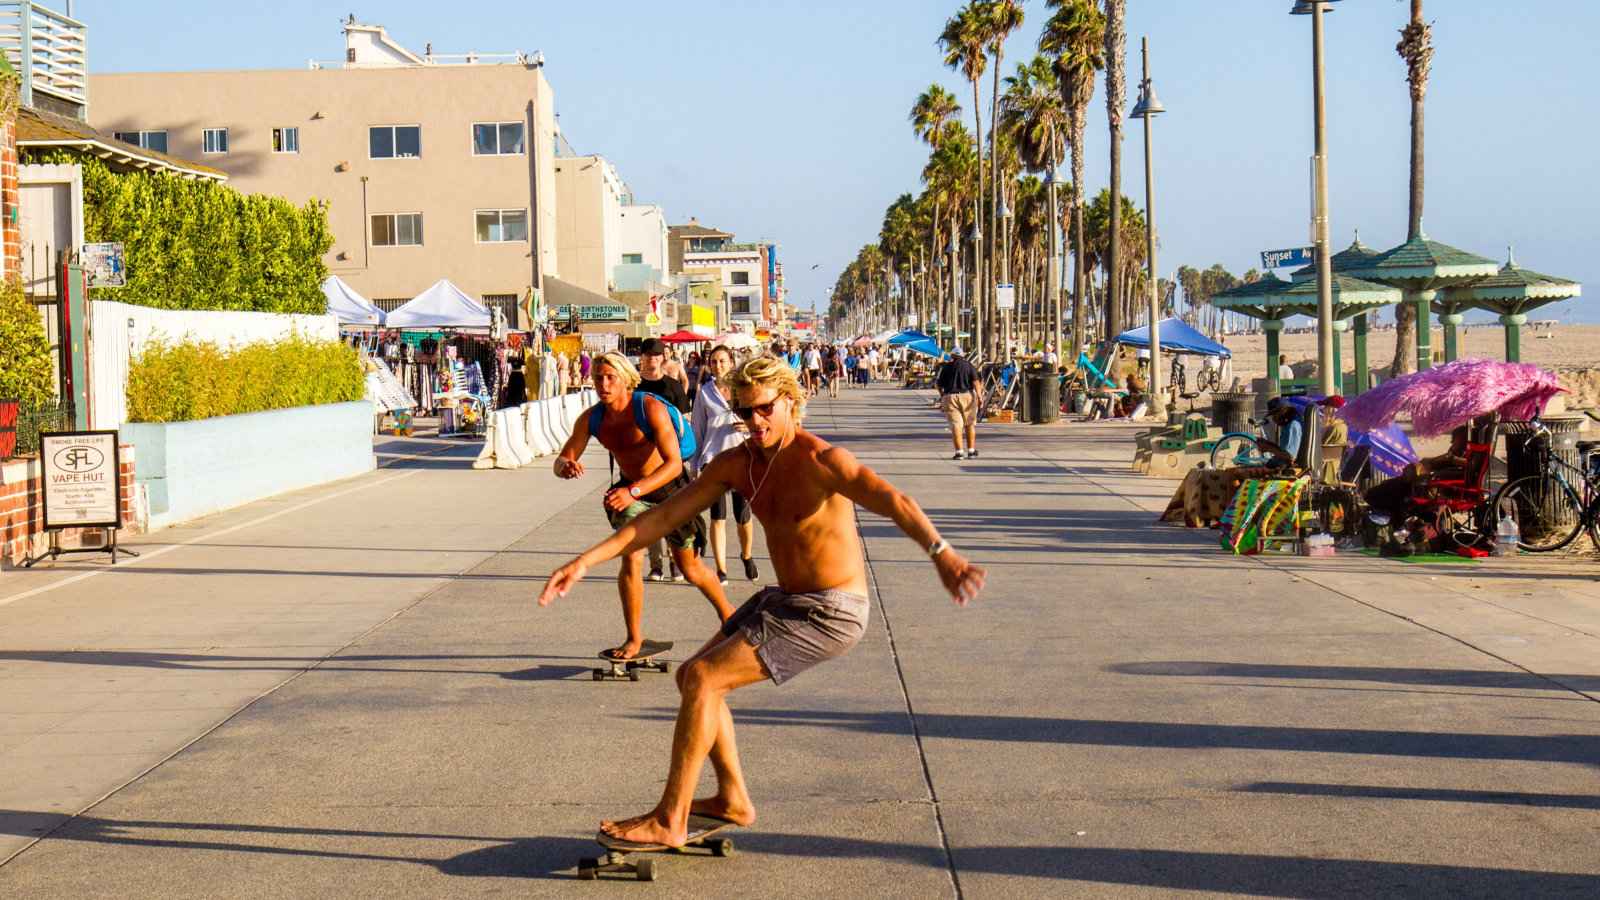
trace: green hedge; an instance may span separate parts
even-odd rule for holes
[[[282,313],[324,313],[327,305],[319,284],[328,275],[323,257],[333,244],[324,201],[313,200],[301,208],[280,197],[244,193],[214,181],[187,179],[161,172],[114,173],[101,161],[60,150],[28,154],[27,161],[82,165],[86,242],[123,242],[128,283],[124,287],[93,289],[92,297],[160,308],[196,310],[243,310]]]
[[[355,349],[336,341],[313,341],[298,336],[271,343],[259,343],[224,349],[212,343],[188,341],[171,345],[150,341],[139,356],[130,363],[127,390],[128,419],[132,422],[179,422],[267,410],[361,400],[365,395],[365,381]]]
[[[0,283],[0,399],[18,400],[24,408],[32,408],[51,402],[55,396],[54,367],[49,344],[38,309],[24,294],[19,280],[12,278]]]

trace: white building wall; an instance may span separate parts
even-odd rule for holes
[[[642,257],[641,262],[660,271],[664,278],[668,268],[668,226],[666,216],[661,206],[653,204],[634,204],[621,207],[620,234],[618,248],[618,254],[639,253]]]

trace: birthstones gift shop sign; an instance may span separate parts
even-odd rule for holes
[[[119,527],[119,457],[116,431],[99,431],[46,433],[41,435],[41,459],[44,477],[44,526],[46,530],[73,527]]]

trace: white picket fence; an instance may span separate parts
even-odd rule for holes
[[[212,342],[224,347],[281,339],[296,333],[313,340],[338,340],[339,334],[337,318],[329,315],[280,314],[240,311],[198,311],[166,310],[107,301],[91,301],[89,312],[89,426],[98,429],[116,429],[127,422],[126,390],[129,364],[150,340],[175,342],[187,339]]]

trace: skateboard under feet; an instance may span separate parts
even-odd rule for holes
[[[639,653],[627,660],[617,660],[604,650],[597,654],[599,658],[609,663],[609,668],[593,668],[591,677],[596,681],[625,678],[631,681],[638,681],[640,671],[656,671],[664,674],[670,672],[670,661],[653,659],[674,647],[673,642],[660,642],[647,640],[642,643]]]
[[[596,880],[602,872],[631,873],[640,881],[655,881],[661,872],[655,860],[642,854],[663,853],[682,853],[691,848],[709,849],[711,855],[725,858],[734,854],[734,841],[727,837],[715,837],[721,832],[738,827],[735,823],[704,816],[690,815],[688,840],[681,849],[660,844],[636,843],[613,838],[603,832],[597,833],[596,840],[606,851],[602,857],[580,857],[577,868],[578,878],[585,880]]]

